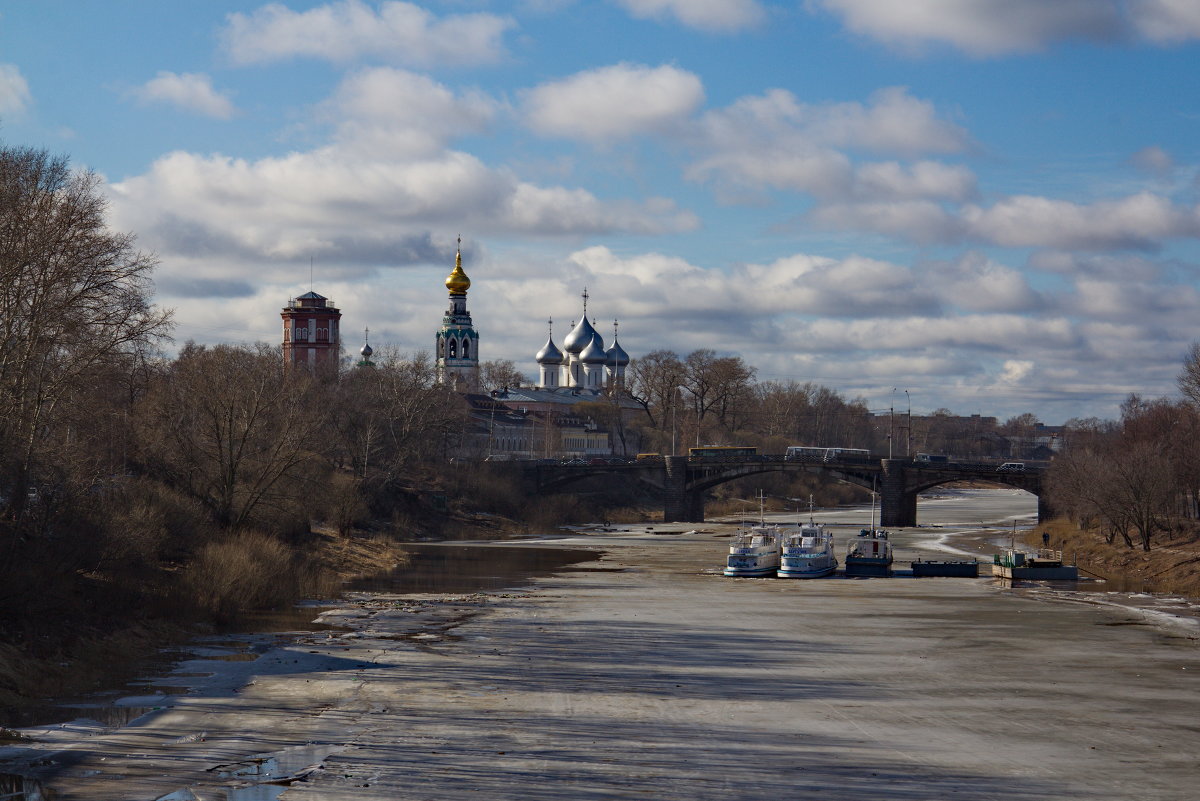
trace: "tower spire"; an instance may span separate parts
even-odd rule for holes
[[[436,335],[435,348],[438,382],[448,384],[460,391],[477,391],[479,375],[478,333],[473,326],[470,313],[467,309],[467,293],[472,284],[462,267],[461,234],[456,239],[455,268],[445,280],[445,285],[449,291],[450,305],[443,317],[442,326]]]

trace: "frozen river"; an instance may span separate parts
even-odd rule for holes
[[[553,548],[595,548],[604,555],[514,589],[453,594],[355,595],[325,617],[343,628],[293,639],[256,638],[250,660],[185,662],[163,683],[194,685],[190,694],[162,698],[161,708],[119,727],[79,723],[29,732],[36,742],[0,751],[0,772],[27,772],[58,799],[421,799],[688,799],[1018,799],[1161,800],[1191,798],[1200,779],[1200,651],[1195,636],[1120,607],[1031,597],[984,579],[725,579],[713,574],[723,562],[729,528],[710,523],[696,531],[682,525],[584,531],[554,540]],[[895,533],[902,554],[960,546],[945,534],[1001,533],[1035,514],[1033,497],[1000,489],[923,500],[917,512],[924,526]],[[837,509],[824,515],[847,530],[867,524],[865,512]],[[494,548],[542,547],[547,543],[521,543]]]

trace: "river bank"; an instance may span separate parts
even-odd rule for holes
[[[73,617],[39,620],[39,642],[20,648],[0,642],[0,743],[6,739],[5,730],[54,712],[46,698],[68,701],[121,685],[163,664],[163,651],[221,629],[213,620],[198,620],[194,610],[183,606],[103,620],[105,625],[84,627]],[[382,536],[341,537],[329,532],[317,532],[306,550],[304,566],[308,574],[303,582],[284,574],[295,565],[280,564],[278,581],[312,597],[337,597],[345,582],[359,576],[378,573],[403,563],[407,556],[402,544]],[[222,625],[237,630],[255,630],[292,617],[291,604],[303,598],[294,594],[277,613],[239,607]]]
[[[603,554],[517,590],[456,594],[352,595],[321,620],[340,627],[290,641],[256,640],[253,660],[233,662],[132,724],[111,729],[83,724],[28,732],[37,741],[0,751],[4,772],[28,771],[61,799],[188,798],[183,789],[205,799],[459,799],[477,794],[496,799],[662,798],[670,799],[773,799],[805,796],[851,801],[884,798],[1179,800],[1197,780],[1200,655],[1195,639],[1148,623],[1119,608],[1039,601],[984,579],[723,579],[718,574],[730,528],[711,526],[638,526],[486,548],[591,548]],[[930,528],[897,531],[898,547],[915,551],[939,540],[934,515],[969,517],[969,502],[928,506]],[[251,767],[269,764],[294,770],[282,785],[252,786]],[[198,660],[178,666],[178,674],[205,672],[212,664]],[[977,523],[1002,528],[1012,514],[989,514]]]
[[[1041,548],[1043,532],[1049,535],[1051,547],[1062,550],[1067,558],[1077,559],[1079,565],[1091,575],[1105,578],[1110,584],[1135,592],[1150,592],[1176,594],[1200,599],[1200,536],[1189,526],[1157,534],[1150,551],[1127,546],[1118,538],[1110,545],[1098,531],[1082,530],[1067,520],[1059,519],[1039,526],[1027,536],[1026,543]]]

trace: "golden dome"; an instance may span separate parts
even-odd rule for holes
[[[446,278],[445,285],[451,293],[458,294],[465,294],[472,282],[462,269],[461,248],[456,252],[456,262],[455,267],[451,274]]]

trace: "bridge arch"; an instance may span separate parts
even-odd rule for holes
[[[665,522],[704,522],[703,501],[705,492],[722,483],[749,476],[774,472],[805,472],[824,475],[880,493],[881,526],[904,527],[916,525],[917,496],[920,492],[946,483],[970,479],[983,480],[1025,490],[1038,497],[1039,520],[1047,519],[1050,514],[1043,491],[1043,470],[1035,467],[1024,471],[1001,472],[994,464],[970,463],[924,464],[905,459],[847,459],[835,462],[788,460],[781,456],[754,457],[735,461],[722,461],[670,456],[659,459],[614,465],[526,465],[535,472],[538,491],[558,491],[581,479],[607,473],[624,474],[662,493]]]
[[[621,476],[625,479],[634,481],[653,490],[663,490],[662,481],[657,481],[655,476],[641,471],[633,471],[612,467],[607,469],[603,466],[595,466],[594,469],[559,472],[548,478],[538,478],[537,487],[540,492],[554,493],[562,491],[571,485],[590,479],[605,475]]]
[[[854,484],[868,490],[872,489],[877,480],[868,473],[862,473],[800,462],[769,462],[756,465],[745,465],[744,469],[714,474],[688,483],[688,490],[698,492],[705,492],[721,484],[749,476],[774,472],[779,473],[794,473],[805,472],[816,475],[824,475],[846,483]]]

